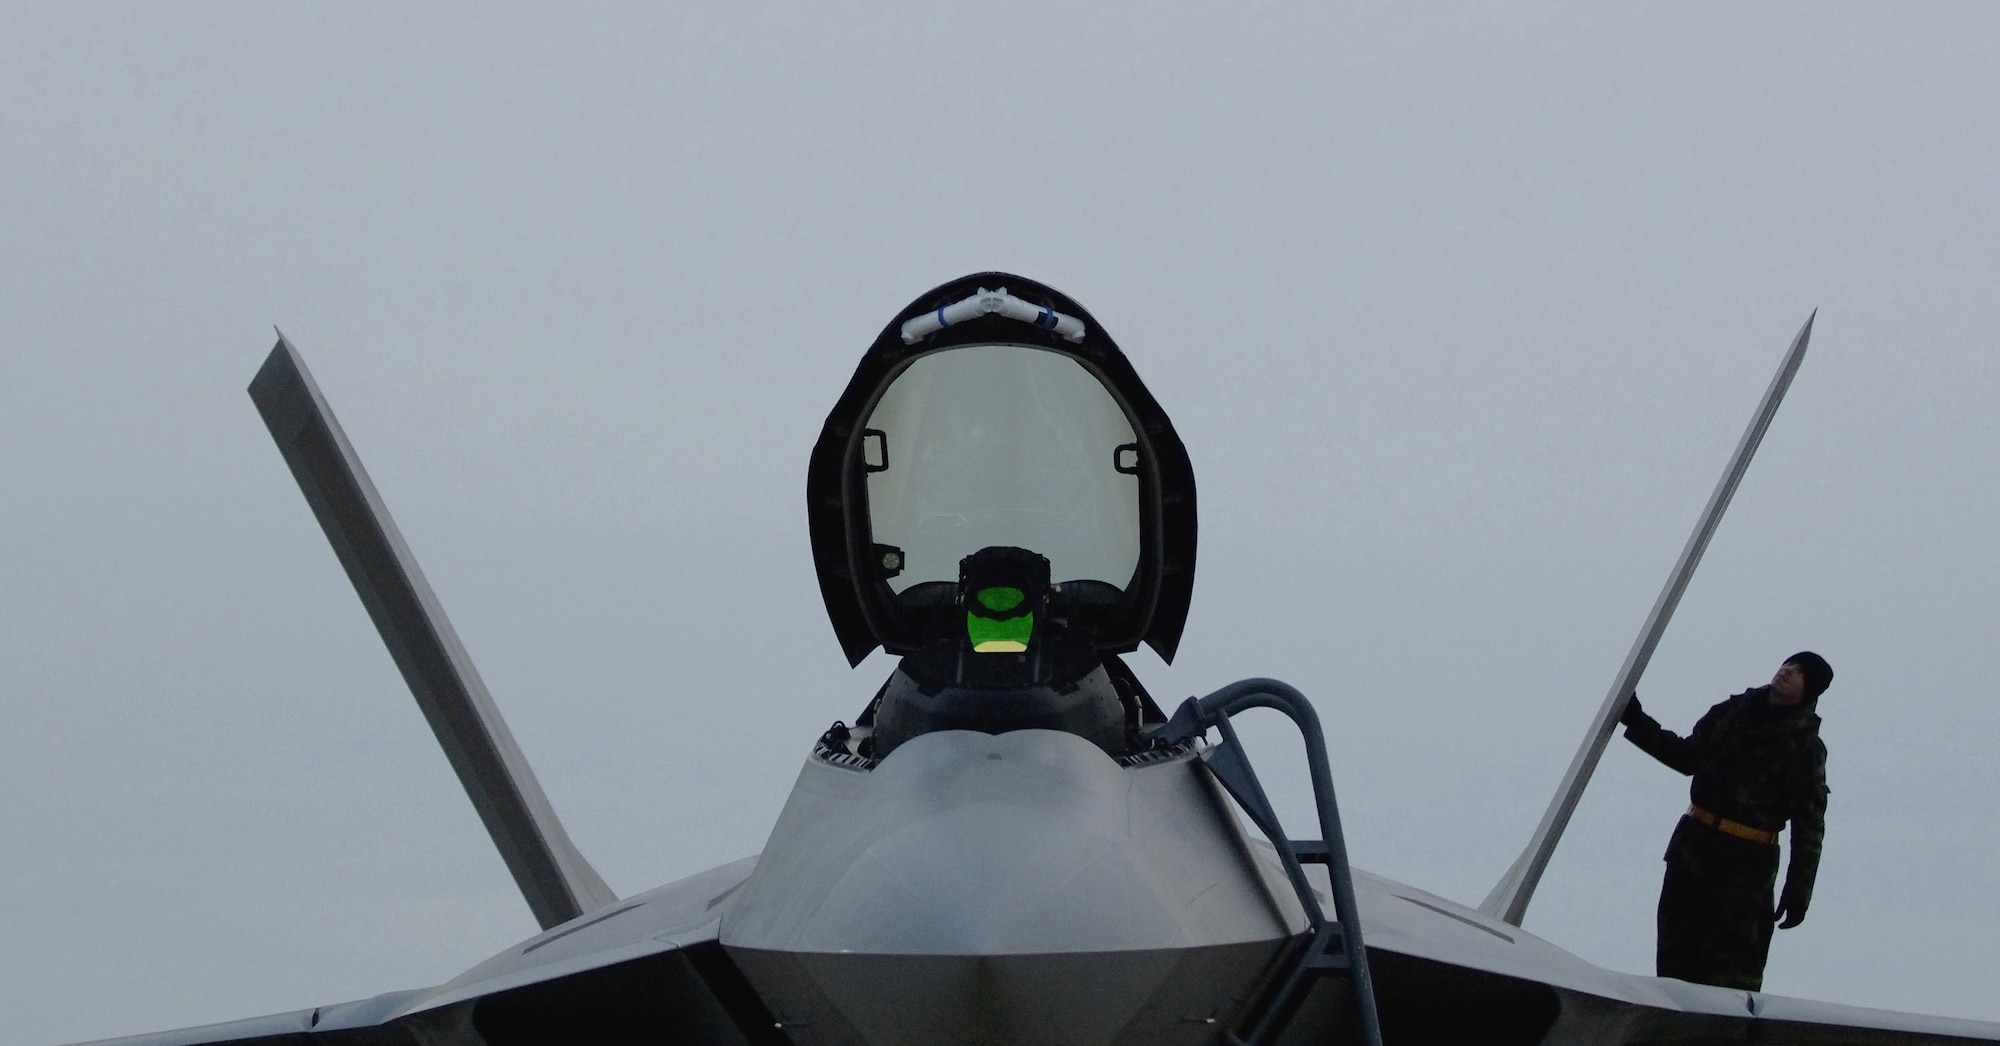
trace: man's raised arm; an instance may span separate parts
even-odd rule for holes
[[[1625,728],[1625,738],[1666,766],[1684,775],[1693,775],[1696,759],[1696,744],[1692,738],[1684,738],[1665,728],[1642,709],[1635,692],[1628,700],[1620,721]]]

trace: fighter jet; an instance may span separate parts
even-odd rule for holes
[[[249,392],[543,931],[441,985],[208,1027],[110,1040],[128,1046],[240,1043],[465,1046],[553,1043],[881,1044],[958,1043],[1955,1043],[2000,1041],[2000,1025],[1853,1008],[1616,972],[1592,965],[1520,928],[1527,902],[1612,726],[1804,353],[1812,321],[1801,331],[1526,852],[1479,908],[1349,867],[1319,721],[1306,695],[1274,679],[1244,679],[1165,710],[1121,657],[1143,645],[1172,660],[1191,600],[1198,529],[1193,468],[1171,421],[1103,327],[1075,301],[1033,280],[989,271],[940,285],[901,310],[867,349],[810,453],[805,502],[820,589],[835,637],[852,667],[879,648],[902,659],[871,701],[817,736],[793,738],[804,764],[763,852],[634,896],[617,898],[570,841],[299,353],[281,334]],[[1249,707],[1277,708],[1300,727],[1315,793],[1315,829],[1296,839],[1280,824],[1230,717]]]

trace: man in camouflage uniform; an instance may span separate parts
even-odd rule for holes
[[[1657,912],[1657,975],[1745,990],[1759,990],[1773,929],[1799,926],[1810,900],[1824,836],[1826,750],[1818,735],[1817,700],[1833,679],[1832,669],[1819,655],[1804,651],[1786,660],[1769,685],[1752,688],[1711,707],[1685,739],[1666,729],[1641,709],[1635,693],[1629,700],[1621,720],[1629,740],[1667,766],[1691,777],[1691,807],[1676,827],[1665,856],[1666,870]],[[1777,834],[1790,822],[1790,860],[1783,891],[1772,906],[1779,859]]]

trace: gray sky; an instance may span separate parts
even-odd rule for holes
[[[1825,865],[1809,921],[1777,940],[1766,987],[1782,994],[2000,1020],[1990,974],[2000,956],[2000,708],[1991,700],[2000,379],[1988,333],[2000,325],[2000,84],[1990,68],[2000,9],[1985,4],[1288,6],[1012,5],[511,8],[485,5],[0,5],[0,838],[0,1040],[38,1043],[152,1030],[363,997],[443,981],[535,928],[242,390],[282,326],[306,355],[575,839],[624,894],[757,851],[814,736],[860,710],[890,662],[846,669],[818,604],[801,505],[806,452],[859,354],[896,309],[935,283],[978,268],[1020,268],[1074,294],[1113,332],[1188,441],[1202,489],[1201,575],[1179,662],[1135,661],[1163,704],[1250,674],[1290,680],[1322,709],[1357,864],[1475,905],[1523,845],[1790,337],[1819,308],[1814,348],[1640,689],[1648,707],[1677,729],[1803,647],[1824,652],[1840,676],[1823,703],[1833,791]],[[1529,929],[1610,968],[1649,972],[1659,859],[1686,785],[1616,741],[1529,913]],[[1293,825],[1308,824],[1305,772],[1281,729],[1261,723],[1250,740]]]

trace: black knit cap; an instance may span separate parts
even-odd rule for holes
[[[1803,651],[1788,657],[1784,663],[1798,666],[1804,678],[1806,699],[1818,698],[1829,686],[1835,676],[1829,663],[1818,654],[1808,651]]]

